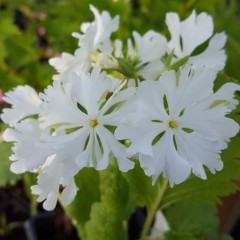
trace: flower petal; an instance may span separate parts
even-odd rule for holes
[[[23,173],[27,171],[31,172],[35,171],[43,165],[47,158],[53,154],[53,149],[47,144],[42,144],[42,137],[49,135],[49,132],[40,128],[37,120],[28,119],[16,124],[16,129],[7,129],[3,135],[3,139],[6,141],[14,142],[14,145],[12,149],[14,153],[10,158],[13,162],[11,165],[11,170],[15,173]]]
[[[173,134],[169,132],[166,132],[158,143],[154,147],[154,151],[153,156],[140,155],[140,162],[142,167],[145,171],[146,175],[153,177],[153,183],[154,185],[161,173],[163,173],[163,176],[169,179],[170,185],[178,184],[186,180],[189,176],[191,172],[191,167],[187,161],[178,154],[174,145],[173,140]]]
[[[195,56],[190,57],[189,62],[190,63],[192,64],[194,68],[205,66],[209,68],[214,68],[219,71],[223,69],[225,65],[226,60],[226,56],[225,52],[223,48],[226,42],[226,35],[223,33],[220,33],[216,34],[210,39],[209,44],[205,51]]]
[[[4,122],[9,124],[10,126],[14,126],[17,122],[26,117],[31,115],[38,114],[39,114],[41,110],[41,106],[42,102],[35,90],[29,86],[25,85],[26,86],[19,86],[17,87],[12,91],[7,92],[3,99],[4,99],[4,101],[12,105],[12,108],[7,108],[3,109],[3,113],[1,114],[1,118]]]
[[[51,159],[49,159],[48,164],[44,167],[43,172],[39,174],[38,179],[38,184],[31,187],[32,193],[40,196],[36,200],[40,202],[44,201],[43,206],[46,210],[50,210],[49,211],[54,209],[56,205],[59,191],[59,187],[61,175],[61,163],[54,158],[56,157],[51,157]]]
[[[220,149],[217,141],[213,141],[203,137],[195,132],[191,133],[187,133],[181,130],[177,130],[175,134],[177,146],[178,151],[181,156],[188,161],[192,168],[193,173],[203,179],[207,179],[203,166],[207,166],[212,173],[214,173],[221,170],[223,166],[223,162],[221,161],[219,153],[220,153]]]
[[[103,127],[97,129],[97,132],[102,140],[103,145],[107,144],[109,149],[112,153],[114,157],[115,157],[119,167],[120,171],[126,172],[134,167],[134,163],[127,158],[126,150],[125,146],[118,142],[112,133],[107,129]]]

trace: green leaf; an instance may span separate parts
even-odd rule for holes
[[[27,41],[29,42],[25,42],[24,39],[23,40],[21,36],[17,37],[8,39],[6,46],[6,49],[8,53],[8,55],[10,66],[11,66],[18,69],[19,68],[21,68],[30,63],[33,61],[38,61],[38,50],[31,47],[31,43],[27,37]]]
[[[82,239],[86,239],[86,230],[84,226],[86,222],[90,219],[90,213],[92,205],[94,202],[99,201],[100,197],[99,186],[99,178],[98,173],[95,169],[91,168],[87,168],[83,169],[76,175],[75,180],[77,185],[79,189],[77,194],[74,200],[71,204],[64,207],[68,216],[70,217],[77,229],[79,235]]]
[[[222,235],[218,236],[220,235],[216,233],[217,234],[213,234],[210,239],[213,240],[234,240],[231,236],[227,235]]]
[[[1,24],[0,33],[0,38],[4,38],[11,37],[12,35],[16,35],[19,34],[19,30],[18,29],[13,23],[13,19],[9,18],[5,17],[7,18],[0,18],[0,26]]]
[[[126,173],[123,173],[124,178],[126,179],[129,185],[130,196],[130,200],[132,201],[135,206],[141,207],[145,207],[145,206],[149,209],[156,196],[158,189],[157,185],[159,184],[152,185],[152,180],[150,177],[146,176],[143,170],[140,166],[138,162],[136,162],[135,165],[134,169],[131,170]]]
[[[176,202],[186,200],[194,202],[220,203],[219,197],[228,195],[234,192],[240,188],[232,180],[239,178],[240,174],[240,163],[239,159],[237,159],[240,155],[240,147],[239,149],[240,141],[240,137],[238,136],[233,139],[229,145],[228,149],[222,153],[222,159],[224,163],[224,167],[222,171],[219,172],[214,175],[209,172],[207,180],[203,180],[195,176],[191,176],[188,180],[183,183],[168,189],[165,194],[162,202],[160,207],[164,208]]]
[[[118,169],[114,168],[111,166],[106,170],[100,172],[100,177],[101,201],[93,204],[91,214],[91,219],[86,223],[87,239],[92,240],[98,239],[99,240],[110,240],[114,239],[118,240],[127,239],[126,232],[126,221],[132,211],[131,207],[129,207],[128,198],[128,188],[126,180],[122,177]]]
[[[11,150],[12,144],[4,142],[0,142],[0,186],[3,186],[7,184],[13,184],[19,179],[19,175],[12,173],[10,170],[11,160],[10,162],[9,157],[11,154]]]
[[[166,217],[170,225],[171,233],[166,235],[174,235],[179,237],[175,239],[183,239],[182,236],[184,236],[184,239],[194,239],[199,240],[203,238],[212,234],[217,229],[218,221],[216,214],[216,210],[213,205],[205,204],[199,204],[188,202],[182,202],[175,205],[166,210]]]

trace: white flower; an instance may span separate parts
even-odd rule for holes
[[[40,107],[42,102],[35,90],[29,86],[25,85],[27,86],[19,86],[17,87],[12,91],[7,92],[4,97],[4,101],[12,105],[12,108],[7,108],[3,109],[3,113],[1,114],[1,118],[4,122],[9,124],[10,126],[14,126],[17,122],[26,117],[30,115],[34,115],[39,113],[40,111]]]
[[[154,237],[158,239],[159,237],[159,240],[164,239],[164,235],[169,231],[170,231],[170,227],[168,222],[162,211],[158,210],[156,213],[155,220],[153,227],[152,227],[150,236],[154,238]]]
[[[135,46],[133,49],[132,43],[130,39],[128,39],[128,56],[132,58],[140,58],[142,63],[146,63],[161,59],[161,57],[165,54],[167,45],[167,42],[164,36],[152,30],[151,30],[147,32],[142,36],[137,32],[133,31],[133,35]]]
[[[11,169],[14,173],[35,172],[40,172],[38,178],[38,185],[32,186],[32,193],[39,195],[38,201],[46,200],[43,205],[45,209],[52,210],[56,204],[59,192],[60,185],[64,188],[61,194],[63,204],[69,204],[74,198],[77,192],[77,188],[74,182],[74,175],[76,175],[79,169],[77,165],[71,162],[66,162],[67,156],[71,159],[73,152],[74,154],[78,150],[77,146],[73,144],[71,151],[67,154],[60,150],[55,154],[56,150],[56,146],[45,142],[44,139],[49,138],[50,134],[48,129],[44,129],[39,126],[39,121],[31,119],[27,119],[16,124],[14,129],[7,129],[3,135],[4,140],[10,142],[14,142],[14,145],[12,149],[14,153],[10,158],[13,162],[11,165]],[[71,149],[69,145],[67,149]]]
[[[61,56],[56,57],[49,59],[49,64],[55,68],[59,74],[57,74],[53,76],[53,79],[56,80],[61,80],[61,76],[60,74],[66,74],[69,72],[73,71],[77,73],[81,72],[83,70],[81,66],[80,65],[82,59],[79,59],[79,62],[78,60],[74,55],[67,53],[62,53]]]
[[[41,106],[41,112],[39,106],[31,108],[18,118],[19,122],[15,123],[13,128],[5,130],[3,137],[5,141],[14,142],[11,168],[14,173],[35,172],[39,172],[38,180],[38,184],[32,187],[32,192],[39,195],[38,201],[44,201],[44,208],[50,210],[54,208],[56,204],[59,192],[59,187],[63,186],[64,188],[61,194],[61,198],[64,204],[70,203],[78,190],[74,182],[74,177],[83,167],[93,167],[99,170],[106,169],[110,161],[115,161],[121,171],[127,171],[135,166],[127,157],[125,146],[116,139],[113,134],[115,129],[124,119],[128,112],[124,104],[134,93],[134,89],[130,89],[122,90],[126,83],[119,80],[108,76],[104,73],[100,73],[100,68],[93,68],[91,74],[77,76],[76,74],[71,74],[67,76],[61,81],[54,81],[53,86],[49,86],[41,96],[42,100],[38,99]],[[30,118],[33,113],[39,115],[39,119],[37,120]],[[25,105],[29,104],[27,100]],[[22,116],[27,118],[22,119]]]
[[[233,92],[240,89],[239,85],[233,84],[225,84],[217,93],[213,93],[213,83],[216,76],[215,70],[202,70],[191,71],[189,67],[186,67],[180,71],[180,76],[176,75],[174,71],[166,72],[163,74],[159,81],[148,81],[142,82],[138,90],[136,98],[136,113],[134,119],[118,127],[115,134],[118,139],[127,139],[132,141],[128,151],[131,155],[139,152],[139,158],[141,165],[144,169],[146,174],[153,177],[153,184],[162,172],[169,180],[171,185],[181,183],[190,175],[191,171],[201,178],[206,179],[206,175],[204,169],[204,165],[213,173],[222,169],[223,165],[219,155],[222,149],[226,148],[228,139],[239,133],[239,125],[235,122],[225,116],[233,107],[236,102],[233,98]]]
[[[90,52],[97,49],[102,47],[107,40],[108,42],[111,35],[111,34],[117,30],[119,25],[119,16],[114,16],[116,17],[112,19],[108,11],[103,11],[101,15],[99,12],[94,6],[90,5],[90,9],[93,13],[95,17],[95,21],[91,23],[85,23],[81,25],[81,29],[84,34],[74,33],[72,35],[80,40],[78,44],[80,48],[85,47],[83,48],[87,48],[89,52]]]
[[[165,37],[158,33],[152,30],[150,30],[142,36],[138,33],[134,31],[133,34],[134,42],[130,39],[127,40],[127,50],[122,48],[123,43],[119,40],[114,41],[114,46],[110,54],[100,53],[97,59],[98,64],[105,68],[109,68],[118,69],[122,72],[128,77],[134,77],[134,74],[139,77],[146,79],[154,79],[158,76],[160,72],[164,67],[164,65],[161,59],[167,50],[167,42]]]
[[[55,135],[44,140],[55,146],[55,153],[63,158],[68,172],[73,172],[66,176],[70,176],[84,167],[94,167],[99,170],[104,169],[108,166],[110,153],[114,156],[121,171],[127,171],[133,167],[133,163],[127,158],[124,145],[117,141],[114,136],[111,129],[119,125],[126,114],[123,103],[133,94],[133,89],[121,90],[124,85],[119,80],[109,77],[104,73],[100,73],[100,68],[94,68],[91,74],[85,75],[70,75],[63,83],[59,82],[54,82],[53,87],[49,87],[41,96],[44,102],[43,107],[43,112],[40,117],[41,125],[45,128],[51,128],[55,130]],[[71,165],[77,164],[78,166],[71,170]]]
[[[169,31],[171,35],[171,39],[169,43],[170,50],[174,50],[174,54],[179,58],[190,55],[196,47],[203,43],[211,37],[213,32],[213,22],[211,17],[205,13],[198,14],[197,16],[194,10],[191,15],[186,19],[184,21],[180,22],[178,14],[174,13],[168,13],[166,16],[166,22]]]
[[[44,201],[43,206],[46,210],[53,210],[55,207],[58,199],[59,189],[60,183],[64,188],[61,194],[63,204],[69,204],[74,198],[77,192],[77,188],[76,186],[73,178],[65,179],[62,176],[62,163],[58,160],[54,154],[53,156],[48,158],[43,168],[43,171],[39,174],[38,179],[38,185],[35,185],[31,187],[32,193],[35,194],[39,195],[38,199],[36,199],[40,202]]]
[[[57,71],[61,75],[55,75],[53,80],[58,80],[64,78],[62,77],[70,72],[74,72],[79,75],[81,72],[85,72],[89,71],[92,64],[92,60],[96,60],[98,53],[97,51],[103,52],[107,54],[111,52],[112,48],[110,38],[111,34],[118,29],[119,21],[119,15],[112,19],[107,11],[103,11],[101,15],[97,9],[90,5],[90,9],[94,14],[95,18],[94,22],[82,25],[81,28],[83,30],[83,34],[75,33],[71,34],[75,37],[79,39],[78,48],[73,55],[67,53],[63,53],[61,58],[57,57],[50,59],[49,62]]]
[[[142,36],[140,36],[137,32],[133,32],[134,41],[135,45],[135,49],[131,47],[131,42],[129,39],[128,50],[128,57],[132,58],[132,59],[136,58],[139,59],[139,64],[135,67],[139,68],[138,74],[144,78],[145,79],[155,79],[159,72],[163,69],[164,65],[161,61],[162,56],[166,53],[167,47],[167,42],[164,36],[156,32],[151,30],[146,33]]]
[[[225,51],[223,48],[226,42],[227,36],[223,33],[216,33],[210,40],[207,48],[201,53],[195,56],[190,57],[189,59],[189,63],[195,68],[201,67],[205,66],[209,68],[214,68],[219,71],[223,69],[225,65],[226,60],[226,56]]]
[[[3,137],[4,140],[10,142],[14,142],[14,145],[12,149],[14,153],[10,158],[13,162],[11,165],[11,170],[15,173],[23,173],[27,171],[34,172],[40,168],[45,162],[48,156],[51,155],[51,150],[48,145],[43,145],[41,137],[49,135],[49,131],[44,129],[40,128],[38,120],[28,119],[25,120],[16,124],[14,129],[8,129],[4,132]]]
[[[169,31],[171,35],[171,40],[168,42],[169,52],[174,51],[175,61],[182,58],[187,56],[191,56],[194,50],[199,46],[205,42],[212,36],[213,32],[213,21],[211,17],[204,12],[198,15],[197,16],[194,10],[191,15],[185,20],[180,22],[178,14],[174,13],[168,13],[166,16],[166,22]],[[224,47],[226,40],[226,36],[224,33],[220,33],[213,36],[209,43],[208,47],[203,52],[198,55],[190,57],[189,62],[195,67],[200,67],[205,66],[209,68],[215,67],[219,70],[223,69],[225,64],[226,58],[224,50],[222,48]]]

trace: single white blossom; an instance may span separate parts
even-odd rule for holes
[[[161,60],[167,50],[167,42],[166,38],[162,35],[152,30],[150,30],[142,36],[136,31],[133,32],[133,41],[130,39],[127,40],[127,50],[122,48],[123,44],[119,39],[114,42],[114,46],[110,54],[100,53],[97,59],[98,64],[105,68],[109,68],[118,69],[123,72],[125,72],[126,77],[134,77],[133,74],[144,79],[154,79],[158,76],[160,71],[164,68],[164,64]]]
[[[186,19],[181,22],[177,13],[168,13],[166,16],[166,22],[169,31],[171,35],[171,39],[168,43],[168,51],[170,54],[173,50],[174,56],[174,61],[178,60],[185,57],[190,57],[189,61],[193,67],[200,67],[204,66],[210,68],[215,67],[219,70],[223,69],[225,65],[226,59],[225,50],[224,52],[223,48],[226,42],[226,36],[224,33],[220,33],[216,34],[212,37],[213,33],[213,22],[212,17],[203,12],[198,15],[197,16],[194,10],[191,15]],[[207,41],[209,38],[210,40],[208,46],[203,52],[199,54],[194,56],[192,55],[195,49],[199,46]]]
[[[188,18],[181,22],[177,13],[167,13],[166,18],[166,22],[169,31],[171,35],[171,39],[168,43],[170,50],[174,50],[174,54],[179,58],[181,58],[189,55],[193,52],[195,48],[203,43],[211,37],[213,33],[213,22],[212,17],[203,12],[197,16],[194,10]]]
[[[232,100],[234,91],[240,90],[239,86],[235,84],[226,84],[216,93],[213,92],[213,85],[216,75],[216,71],[211,69],[191,70],[188,66],[180,71],[180,75],[176,75],[174,71],[165,72],[162,76],[159,81],[146,81],[142,82],[138,90],[135,101],[136,105],[136,112],[133,119],[118,127],[115,134],[118,139],[127,139],[132,141],[128,151],[131,155],[138,153],[140,162],[146,174],[153,177],[153,184],[162,172],[169,180],[171,185],[181,183],[190,175],[191,171],[196,175],[206,180],[205,165],[213,173],[222,169],[223,165],[219,155],[222,149],[226,148],[228,140],[239,132],[239,125],[235,122],[225,116],[233,107],[237,100]]]
[[[92,60],[96,60],[94,59],[97,58],[98,51],[103,52],[107,54],[111,52],[112,48],[110,38],[111,34],[118,29],[119,21],[119,16],[114,17],[116,18],[111,18],[110,14],[106,11],[103,11],[101,15],[96,8],[90,5],[90,9],[93,13],[96,19],[91,23],[86,23],[80,26],[83,33],[84,34],[74,33],[72,35],[80,40],[78,41],[79,48],[75,51],[74,55],[67,53],[63,53],[61,58],[56,57],[49,60],[50,65],[54,67],[60,75],[55,75],[54,78],[56,80],[62,79],[64,74],[66,74],[70,72],[74,72],[78,74],[89,71],[92,64]]]
[[[104,169],[108,166],[110,153],[114,156],[121,171],[127,171],[133,167],[133,163],[127,158],[124,145],[117,141],[114,136],[111,129],[120,124],[126,112],[123,104],[133,93],[133,89],[121,90],[125,84],[116,79],[109,77],[104,73],[101,73],[99,68],[94,68],[91,74],[71,75],[63,83],[59,82],[54,82],[52,88],[51,86],[40,96],[43,100],[43,112],[41,113],[40,120],[42,127],[55,129],[56,134],[44,140],[54,145],[56,150],[55,154],[65,157],[64,161],[68,172],[74,172],[76,168],[78,171],[85,167],[94,167],[99,170]],[[71,170],[71,164],[74,164],[74,170]],[[63,131],[66,133],[58,134]],[[78,167],[75,166],[77,163]]]
[[[90,5],[90,9],[93,13],[95,17],[94,21],[90,23],[83,23],[81,26],[81,30],[84,34],[75,33],[71,34],[75,37],[79,39],[79,40],[78,44],[80,48],[82,47],[86,48],[90,52],[99,48],[103,47],[105,42],[107,41],[108,42],[111,35],[114,32],[118,29],[119,23],[119,16],[116,16],[112,19],[109,13],[110,12],[104,11],[100,14],[98,10],[92,5]],[[90,42],[87,41],[89,40]]]
[[[162,56],[166,53],[167,49],[167,42],[165,37],[160,34],[156,32],[151,30],[146,33],[142,36],[138,33],[137,32],[133,32],[134,41],[135,45],[133,48],[132,43],[129,39],[128,44],[128,57],[132,58],[133,59],[138,59],[139,62],[136,67],[136,68],[140,70],[137,71],[140,76],[145,79],[154,79],[158,76],[159,72],[163,69],[164,65],[162,61],[161,60]]]

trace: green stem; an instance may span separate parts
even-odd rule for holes
[[[35,177],[31,174],[26,173],[26,174],[23,175],[24,184],[25,192],[28,197],[30,200],[30,212],[31,216],[33,216],[37,214],[37,200],[36,196],[32,195],[31,190],[30,191],[31,186],[35,184],[35,179],[34,179]]]
[[[147,214],[147,217],[142,230],[140,239],[143,240],[145,240],[147,236],[149,229],[153,220],[155,216],[155,214],[162,199],[166,190],[167,190],[168,184],[168,180],[166,179],[165,178],[162,185],[161,185],[154,202],[153,203],[150,208]]]

